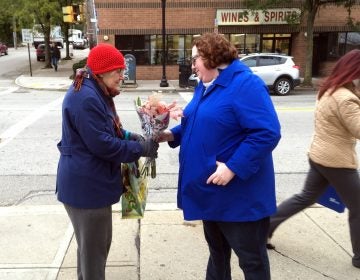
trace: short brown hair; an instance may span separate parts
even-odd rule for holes
[[[233,44],[232,44],[222,35],[214,33],[206,33],[201,36],[194,39],[193,44],[198,49],[198,53],[204,61],[204,66],[209,69],[215,68],[222,64],[230,64],[234,60],[238,58],[238,54],[237,50]]]

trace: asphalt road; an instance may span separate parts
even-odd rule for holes
[[[55,191],[55,182],[57,163],[59,155],[55,144],[60,140],[61,126],[61,104],[64,92],[58,91],[46,91],[17,88],[13,83],[13,79],[27,70],[26,66],[27,49],[25,48],[12,57],[11,49],[8,56],[0,57],[0,194],[0,206],[24,204],[56,204]],[[308,166],[306,153],[310,142],[313,128],[313,112],[315,101],[315,91],[295,90],[290,96],[271,96],[277,111],[282,127],[282,139],[273,154],[276,174],[278,201],[301,189]],[[177,150],[170,149],[166,144],[162,144],[159,151],[159,157],[157,161],[157,177],[150,180],[150,187],[149,202],[160,203],[176,202],[176,194],[178,163]],[[116,97],[116,105],[121,119],[126,129],[140,132],[139,121],[133,107],[133,100],[138,96],[146,97],[151,92],[126,92]],[[179,92],[164,95],[164,102],[178,101],[179,105],[186,106],[190,92]],[[37,62],[35,55],[33,59],[36,67],[41,67],[44,62]],[[170,126],[176,125],[176,121],[171,121]]]

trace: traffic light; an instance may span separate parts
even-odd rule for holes
[[[68,6],[62,7],[63,17],[63,21],[66,22],[72,23],[79,22],[83,22],[84,20],[84,9],[83,5],[70,5],[72,6]]]
[[[74,21],[74,13],[73,6],[64,6],[66,7],[62,7],[63,17],[63,21],[66,22],[73,23]]]
[[[83,5],[72,5],[73,9],[74,17],[74,21],[77,22],[83,22],[84,20],[84,9]]]

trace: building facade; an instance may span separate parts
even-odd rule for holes
[[[279,52],[293,56],[296,64],[300,66],[301,77],[305,71],[306,48],[306,15],[299,18],[300,10],[299,1],[289,1],[285,6],[250,12],[246,6],[246,1],[226,0],[167,0],[165,10],[162,5],[164,0],[94,0],[97,20],[97,43],[105,42],[111,43],[124,54],[133,54],[136,59],[136,78],[144,80],[161,80],[163,72],[162,16],[165,12],[165,31],[166,77],[170,80],[179,78],[179,64],[188,62],[191,56],[192,41],[194,37],[206,32],[217,32],[223,34],[236,46],[240,55],[255,52]],[[345,8],[333,5],[328,5],[321,8],[315,18],[313,47],[314,53],[313,64],[313,76],[325,76],[339,57],[354,48],[360,49],[360,33],[355,31],[348,23],[348,13]],[[360,3],[351,8],[351,17],[356,20],[360,20]],[[289,15],[293,20],[289,22]]]

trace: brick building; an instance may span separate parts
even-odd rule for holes
[[[169,80],[179,78],[179,63],[190,58],[193,37],[203,33],[217,31],[227,37],[238,49],[240,54],[252,52],[273,52],[277,51],[294,56],[294,60],[300,67],[302,77],[304,72],[306,49],[305,45],[306,35],[306,16],[291,24],[286,20],[286,15],[295,15],[299,13],[298,5],[299,1],[290,1],[283,7],[270,8],[265,12],[260,10],[255,13],[244,12],[246,8],[246,1],[226,0],[167,0],[165,9],[167,62],[166,63],[166,75]],[[136,57],[136,78],[160,80],[162,76],[162,0],[93,0],[96,10],[98,27],[97,38],[98,43],[105,42],[111,43],[125,54],[130,53]],[[321,9],[315,18],[314,35],[313,76],[323,76],[328,74],[330,68],[339,57],[350,50],[356,48],[360,48],[360,32],[355,32],[347,24],[347,12],[346,8],[329,5]],[[351,9],[351,16],[356,20],[360,20],[360,3]]]

